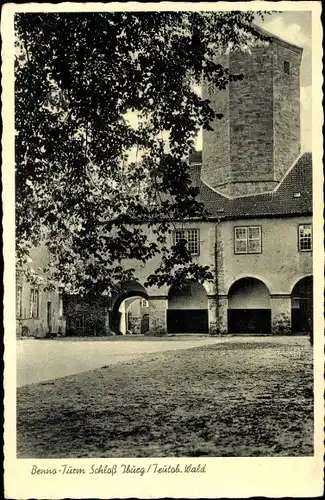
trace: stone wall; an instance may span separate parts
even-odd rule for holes
[[[149,332],[154,333],[158,331],[167,333],[167,318],[168,296],[158,296],[156,297],[149,297]]]
[[[203,82],[203,97],[210,99],[212,108],[224,114],[223,119],[211,121],[212,131],[203,131],[202,180],[225,195],[236,196],[272,191],[300,153],[300,73],[301,49],[276,41],[266,46],[252,48],[250,53],[235,52],[222,59],[223,64],[229,67],[230,73],[243,75],[243,80],[230,83],[226,90],[211,89],[211,85]],[[284,70],[284,61],[290,65],[289,75]]]
[[[273,295],[271,299],[272,319],[272,332],[276,334],[287,334],[291,332],[291,295]]]
[[[230,104],[229,108],[230,118],[230,151],[232,178],[233,182],[244,181],[273,181],[273,54],[270,46],[253,48],[251,54],[234,53],[230,61],[230,71],[244,74],[243,81],[233,82],[230,86]]]
[[[300,72],[301,50],[285,47],[274,43],[273,73],[274,71],[274,153],[274,165],[275,179],[279,181],[300,153]],[[289,74],[285,74],[284,67],[285,62],[289,63]]]
[[[209,131],[203,130],[202,166],[201,173],[202,180],[214,188],[225,183],[231,182],[230,151],[230,135],[229,124],[230,120],[229,105],[229,87],[225,90],[219,90],[212,86],[212,84],[204,80],[202,87],[202,97],[211,101],[210,106],[215,112],[223,114],[223,118],[214,120],[210,124],[213,130]],[[226,56],[219,56],[217,62],[227,68],[229,67],[229,58]]]

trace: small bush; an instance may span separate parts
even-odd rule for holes
[[[283,314],[278,317],[276,322],[274,322],[273,327],[273,331],[275,335],[291,335],[292,333],[290,322],[289,318],[285,315]]]
[[[148,330],[150,331],[145,332],[144,336],[161,337],[166,335],[166,331],[163,328],[159,327],[155,327],[151,329]]]
[[[23,327],[22,325],[22,331],[21,333],[23,337],[25,336],[29,336],[30,334],[30,330],[28,326],[24,325]]]

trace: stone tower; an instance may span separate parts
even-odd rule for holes
[[[202,95],[204,99],[210,99],[212,108],[217,112],[223,113],[224,117],[211,123],[214,131],[203,131],[202,180],[222,193],[233,197],[273,190],[300,153],[300,68],[302,49],[271,35],[269,44],[252,48],[250,54],[234,52],[220,58],[220,63],[229,68],[230,73],[243,73],[244,80],[230,83],[225,91],[215,89],[207,82],[203,83]]]

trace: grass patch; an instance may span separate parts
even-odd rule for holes
[[[19,458],[101,457],[226,456],[305,456],[313,454],[313,383],[312,350],[306,338],[298,338],[285,342],[261,342],[257,341],[219,344],[185,350],[149,354],[143,358],[56,380],[49,384],[35,384],[17,389],[17,454]]]

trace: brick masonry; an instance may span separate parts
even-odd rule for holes
[[[273,70],[274,106],[273,110],[274,116],[273,120],[274,126],[274,166],[275,180],[280,181],[286,171],[291,165],[300,153],[300,71],[301,53],[274,43]],[[289,62],[290,68],[290,73],[288,76],[283,70],[285,61]]]
[[[220,120],[217,119],[211,123],[212,131],[203,130],[202,168],[201,173],[202,180],[213,187],[217,187],[220,183],[227,183],[231,182],[230,147],[230,132],[229,91],[229,87],[225,90],[218,90],[211,84],[203,80],[202,91],[202,98],[211,100],[210,105],[216,113],[221,113],[225,116]],[[218,56],[217,63],[221,64],[225,67],[229,67],[229,60],[227,56]]]
[[[203,151],[202,180],[212,187],[227,195],[234,196],[272,191],[300,153],[300,88],[299,84],[301,49],[274,42],[266,46],[252,48],[251,54],[235,52],[219,61],[228,68],[232,74],[244,74],[244,80],[230,83],[225,91],[213,90],[208,82],[203,84],[203,97],[210,99],[214,110],[224,114],[224,118],[211,122],[213,131],[203,131]],[[284,62],[289,63],[289,75],[284,70]]]

